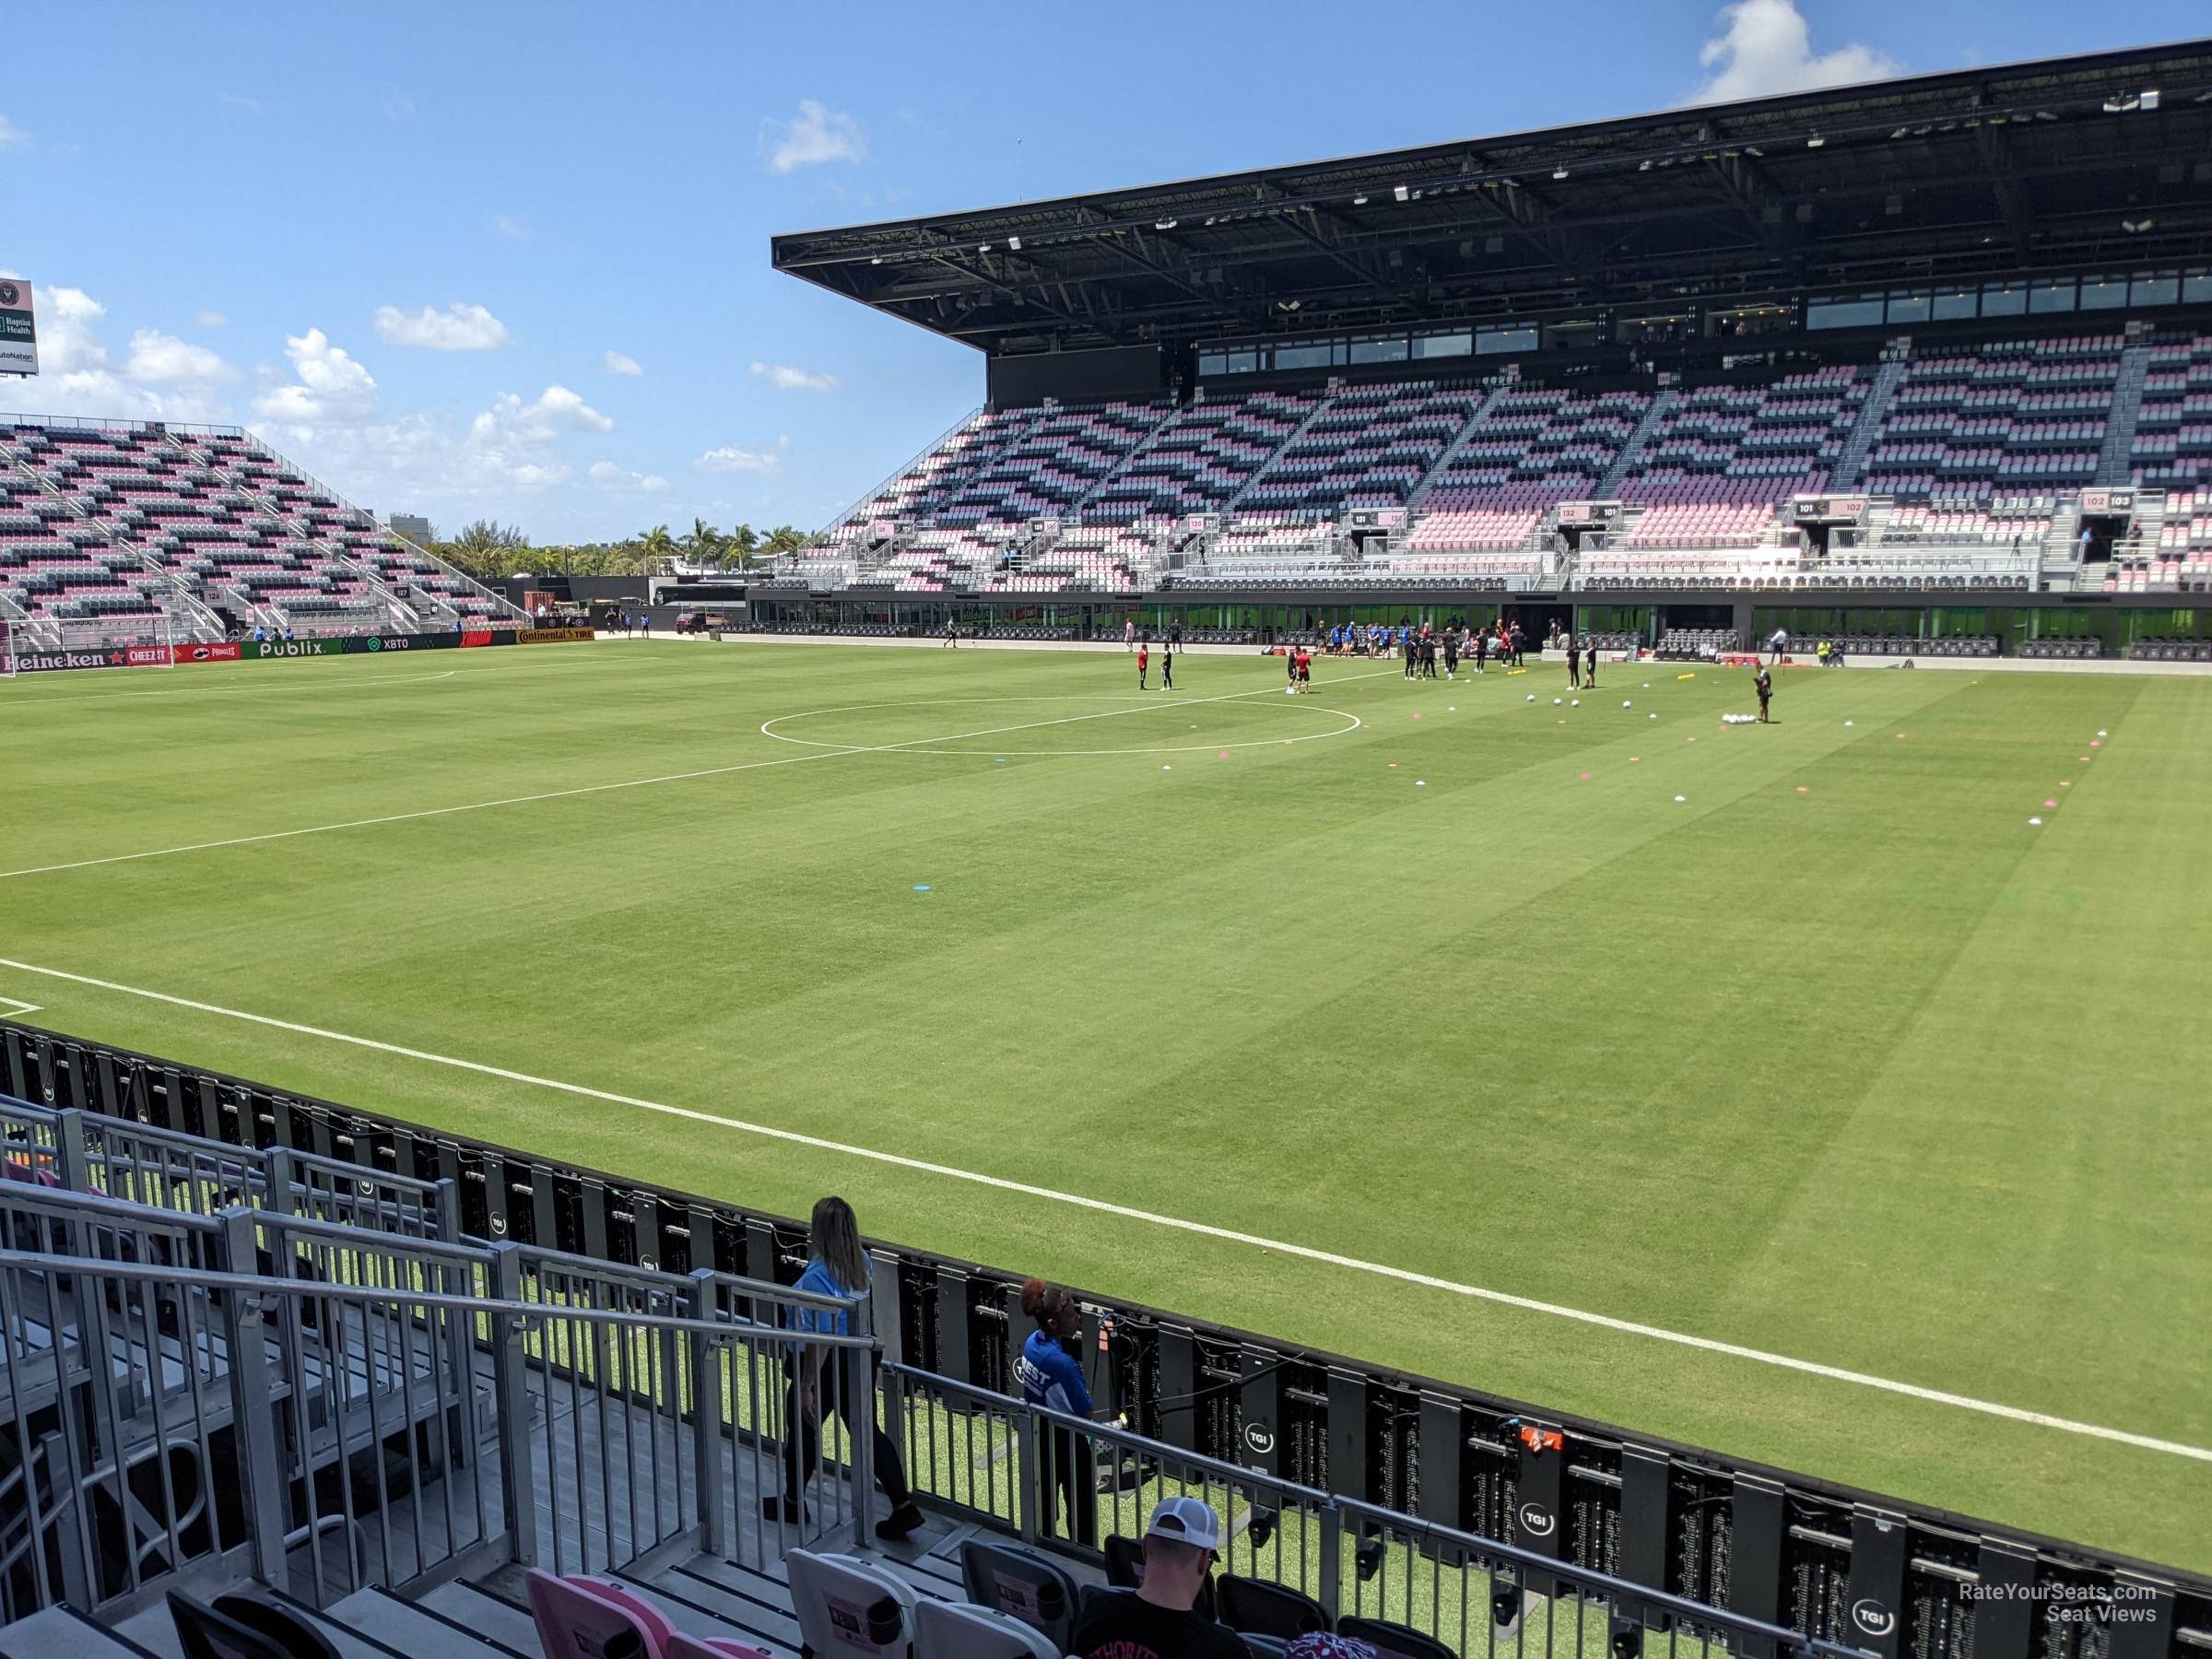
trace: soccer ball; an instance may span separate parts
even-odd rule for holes
[[[1561,706],[1562,700],[1561,699],[1555,697],[1554,701],[1554,706]]]
[[[1624,710],[1629,709],[1632,707],[1632,700],[1624,700],[1623,706]]]

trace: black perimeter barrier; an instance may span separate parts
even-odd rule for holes
[[[1124,1410],[1131,1430],[1172,1445],[1528,1549],[1892,1659],[2202,1659],[2212,1653],[2212,1581],[1700,1450],[1181,1316],[1079,1293],[1094,1395]],[[680,1274],[700,1266],[791,1283],[806,1261],[803,1224],[0,1019],[0,1092],[259,1148],[276,1145],[419,1179],[455,1179],[465,1231]],[[1009,1392],[1019,1342],[1018,1275],[875,1242],[877,1324],[889,1359],[993,1391]]]

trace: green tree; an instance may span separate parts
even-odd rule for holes
[[[795,553],[807,545],[809,537],[804,533],[787,524],[779,526],[769,532],[759,544],[761,551],[772,557],[780,557]]]
[[[635,540],[635,547],[644,559],[654,563],[665,560],[678,553],[679,546],[665,524],[654,526]]]
[[[746,569],[753,563],[759,543],[759,537],[750,525],[740,523],[724,538],[721,562],[724,569]]]
[[[680,545],[687,559],[704,563],[717,563],[721,559],[724,544],[724,538],[720,530],[695,516],[692,531],[681,539]]]

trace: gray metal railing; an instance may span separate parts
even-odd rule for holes
[[[1864,1659],[1849,1643],[1827,1641],[1645,1587],[1535,1548],[1482,1537],[1148,1440],[1120,1428],[1030,1406],[1007,1396],[897,1364],[885,1367],[885,1421],[907,1459],[917,1491],[938,1506],[1046,1547],[1095,1559],[1136,1556],[1146,1518],[1163,1497],[1194,1496],[1215,1509],[1221,1522],[1220,1573],[1297,1593],[1340,1628],[1359,1634],[1360,1621],[1428,1637],[1466,1659],[1563,1659],[1760,1655],[1764,1659]]]
[[[767,1568],[791,1547],[867,1537],[875,1418],[866,1305],[706,1271],[678,1277],[522,1246],[409,1237],[324,1218],[237,1205],[209,1216],[46,1186],[35,1177],[0,1184],[0,1624],[63,1598],[85,1611],[120,1617],[188,1574],[254,1575],[322,1606],[371,1582],[406,1589],[507,1560],[567,1571],[618,1570],[659,1549],[701,1547]],[[788,1455],[791,1374],[824,1376],[827,1403],[798,1431],[820,1456]]]
[[[329,1157],[281,1147],[247,1148],[103,1114],[38,1107],[0,1096],[0,1161],[16,1161],[65,1190],[112,1196],[159,1208],[208,1216],[240,1202],[424,1239],[459,1239],[457,1195],[450,1181],[428,1182]]]

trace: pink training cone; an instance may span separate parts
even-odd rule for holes
[[[2057,803],[2055,798],[2047,798],[2042,805],[2047,808],[2054,808]]]

